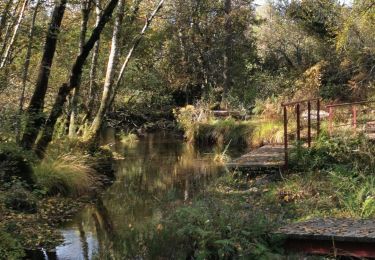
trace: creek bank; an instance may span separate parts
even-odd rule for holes
[[[47,251],[52,250],[63,241],[59,228],[62,224],[70,220],[86,205],[95,202],[97,196],[114,181],[114,171],[112,166],[114,159],[111,153],[106,149],[88,147],[77,149],[79,145],[73,144],[74,149],[64,144],[51,145],[51,149],[45,160],[40,162],[35,160],[15,145],[9,144],[1,147],[0,152],[6,160],[1,161],[2,168],[0,172],[2,177],[0,183],[0,235],[4,238],[0,243],[0,252],[9,259],[18,259],[27,253],[42,249]]]
[[[252,259],[281,259],[287,257],[301,258],[306,256],[293,256],[283,250],[283,237],[273,233],[280,227],[286,224],[317,218],[339,218],[366,219],[375,217],[375,191],[373,171],[375,163],[373,159],[375,154],[374,145],[360,135],[351,137],[343,136],[331,138],[322,135],[312,148],[297,147],[291,151],[291,169],[279,176],[266,174],[255,176],[239,172],[230,172],[220,178],[207,187],[200,195],[182,205],[178,205],[162,219],[153,241],[161,247],[155,249],[150,247],[149,254],[151,258],[156,255],[165,257],[171,255],[176,258],[188,257],[192,258],[227,259],[237,258]]]
[[[121,108],[109,113],[106,118],[106,123],[108,127],[114,128],[119,130],[128,129],[131,131],[136,132],[142,134],[160,131],[175,131],[177,127],[174,116],[172,112],[174,107],[168,106],[161,108],[150,109],[145,103],[144,106],[140,106],[136,108]]]

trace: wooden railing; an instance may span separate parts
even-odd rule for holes
[[[334,125],[334,118],[335,110],[338,108],[350,108],[350,113],[346,113],[347,116],[351,116],[351,123],[349,124],[346,123],[335,126],[336,128],[346,126],[350,126],[350,125],[354,128],[352,129],[357,129],[358,125],[368,124],[367,123],[367,121],[362,122],[358,122],[358,117],[361,112],[364,113],[360,110],[358,110],[358,107],[362,105],[366,105],[370,104],[375,103],[375,100],[370,100],[372,101],[363,101],[347,103],[332,104],[326,106],[329,112],[329,127],[328,125],[330,137],[331,136],[333,135]]]
[[[285,162],[285,168],[288,168],[289,164],[289,154],[288,147],[289,149],[288,116],[288,108],[293,107],[295,115],[296,123],[296,140],[299,144],[301,141],[301,104],[307,104],[307,143],[308,147],[311,147],[312,139],[312,118],[316,119],[316,135],[319,136],[321,128],[321,105],[320,98],[312,98],[314,99],[299,100],[290,102],[282,103],[283,110],[284,124],[284,140]],[[360,121],[358,120],[359,114],[363,114],[365,110],[359,110],[358,107],[361,106],[367,106],[372,103],[375,104],[375,99],[370,101],[363,101],[347,103],[331,104],[326,106],[328,112],[328,128],[330,136],[332,136],[334,127],[338,128],[345,126],[350,126],[354,129],[357,129],[358,125],[366,125],[371,121],[373,121],[375,126],[375,107],[370,111],[374,113],[374,118]],[[335,111],[339,108],[350,108],[350,112],[343,115],[351,119],[349,124],[347,123],[342,123],[338,125],[334,125],[334,119]],[[316,115],[312,115],[312,106],[314,103],[316,106]]]
[[[316,118],[317,126],[316,124],[317,131],[317,135],[321,134],[320,133],[320,98],[314,98],[312,99],[300,100],[284,103],[282,104],[284,117],[284,145],[285,159],[285,163],[284,167],[287,169],[289,165],[289,160],[288,141],[288,107],[294,107],[296,116],[296,141],[301,143],[301,104],[307,104],[307,139],[308,147],[311,147],[312,135],[311,128],[312,130],[312,116],[311,112],[312,104],[315,103],[316,105]]]

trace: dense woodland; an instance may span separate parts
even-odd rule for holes
[[[337,1],[274,1],[259,7],[249,1],[109,1],[2,1],[0,30],[1,42],[1,102],[2,128],[8,127],[7,131],[15,133],[23,147],[43,153],[55,132],[73,137],[86,135],[87,139],[95,136],[110,112],[121,110],[128,114],[148,111],[133,111],[147,107],[150,111],[171,109],[176,106],[206,102],[212,107],[242,106],[250,111],[257,100],[264,100],[271,97],[291,99],[308,96],[319,96],[329,100],[358,100],[371,97],[374,77],[374,4],[370,1],[355,1],[351,4],[341,4]]]
[[[275,0],[259,5],[249,0],[0,0],[0,174],[0,181],[11,185],[1,184],[3,193],[18,191],[25,195],[30,190],[11,178],[15,176],[42,193],[42,198],[59,194],[78,196],[86,193],[91,188],[78,186],[83,183],[89,186],[101,181],[91,178],[93,171],[87,168],[87,159],[76,159],[83,151],[91,157],[106,160],[119,155],[108,154],[108,149],[99,146],[100,132],[107,127],[122,129],[123,142],[128,143],[149,131],[166,130],[183,130],[187,141],[201,141],[194,124],[202,118],[203,112],[214,110],[240,111],[244,118],[261,118],[263,122],[268,120],[268,130],[253,131],[252,140],[246,140],[248,132],[241,122],[227,120],[211,122],[206,128],[213,133],[222,145],[242,143],[255,146],[267,139],[279,142],[281,125],[281,103],[286,101],[320,97],[323,104],[371,100],[375,97],[375,3],[371,0],[340,1],[336,0]],[[70,173],[79,169],[89,174],[72,181]],[[231,135],[228,124],[238,124],[236,130],[237,136]],[[11,231],[2,231],[4,225],[0,223],[0,237],[7,237]],[[69,169],[60,162],[71,165],[82,163],[80,167]],[[98,172],[104,171],[101,164],[92,167]],[[217,137],[221,127],[228,136]],[[251,127],[259,127],[259,121],[253,121]],[[0,253],[9,248],[0,246]],[[61,175],[64,181],[53,179]]]

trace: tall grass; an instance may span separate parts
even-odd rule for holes
[[[138,136],[136,134],[129,132],[121,131],[118,135],[121,143],[128,146],[132,146],[136,144],[139,140]]]
[[[283,142],[284,135],[284,131],[283,124],[281,121],[261,121],[257,122],[253,132],[252,133],[250,137],[249,143],[253,146],[260,146],[267,143],[268,144],[279,144]]]
[[[223,120],[211,120],[207,122],[203,123],[197,123],[193,127],[195,131],[187,131],[187,133],[191,133],[193,136],[188,136],[187,138],[197,143],[210,144],[217,144],[222,145],[230,142],[234,145],[247,145],[249,137],[253,129],[252,123],[248,121],[237,121],[231,118]]]
[[[333,138],[328,138],[323,135],[317,140],[315,145],[311,148],[298,147],[291,152],[291,157],[290,164],[295,172],[299,173],[286,183],[282,185],[293,194],[300,192],[314,194],[311,198],[305,200],[300,208],[307,207],[310,212],[312,207],[319,210],[322,215],[333,215],[341,217],[364,218],[371,218],[375,217],[375,178],[374,174],[375,164],[375,148],[373,144],[360,135],[356,137],[340,136]]]
[[[66,196],[77,196],[90,194],[97,185],[96,173],[90,165],[86,156],[80,156],[82,157],[70,154],[64,154],[54,158],[47,158],[33,167],[36,184],[45,192],[49,195],[55,195],[60,194]]]

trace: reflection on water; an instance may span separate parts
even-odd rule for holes
[[[101,140],[126,159],[116,162],[116,181],[101,197],[98,202],[85,208],[63,231],[65,243],[56,248],[57,259],[122,259],[128,257],[142,256],[146,247],[148,230],[155,227],[165,213],[177,205],[186,203],[206,185],[211,180],[219,175],[225,169],[213,163],[212,156],[204,151],[195,149],[175,136],[164,134],[151,134],[146,136],[133,146],[127,146],[115,141],[114,132],[108,130]]]

